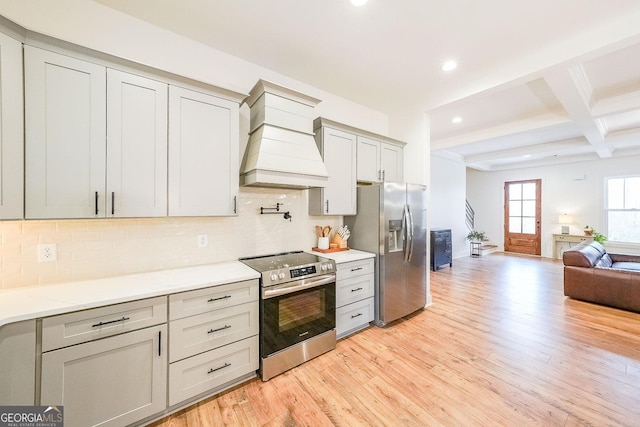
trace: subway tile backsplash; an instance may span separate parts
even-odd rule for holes
[[[335,229],[341,225],[342,216],[308,216],[308,191],[259,188],[246,189],[240,189],[237,217],[199,217],[71,220],[0,221],[0,285],[1,289],[98,278],[235,260],[240,257],[294,250],[307,250],[316,245],[314,225],[328,225]],[[37,245],[41,243],[55,243],[57,247],[57,261],[38,263]],[[260,215],[260,207],[275,207],[276,203],[282,203],[281,211],[290,211],[293,220],[285,220],[282,215]],[[203,234],[208,235],[208,247],[198,247],[197,237]]]

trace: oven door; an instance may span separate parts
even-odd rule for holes
[[[263,288],[260,306],[260,351],[263,358],[309,338],[331,330],[335,328],[335,273],[311,278],[274,286]]]

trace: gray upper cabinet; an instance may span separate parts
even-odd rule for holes
[[[392,144],[381,142],[380,153],[380,167],[382,172],[383,180],[389,182],[404,182],[403,171],[403,147]]]
[[[167,215],[167,84],[52,52],[33,47],[25,46],[26,137],[26,218],[154,217]]]
[[[25,202],[27,218],[91,218],[104,213],[105,183],[106,152],[105,148],[106,126],[106,68],[98,65],[26,45],[24,52],[25,74],[25,166]]]
[[[309,214],[314,215],[352,215],[356,214],[357,205],[356,200],[356,189],[357,185],[356,174],[356,135],[327,126],[323,126],[316,130],[316,142],[321,154],[329,176],[326,187],[309,189]]]
[[[382,181],[380,166],[380,142],[363,136],[358,136],[357,143],[357,181],[376,182]]]
[[[403,182],[403,143],[396,142],[390,143],[374,138],[359,135],[357,146],[357,177],[358,181],[367,182]]]
[[[0,219],[21,219],[23,215],[23,186],[24,182],[23,173],[23,100],[22,43],[0,32]]]
[[[239,183],[239,103],[196,91],[170,85],[169,98],[169,216],[224,216],[237,214],[237,199]]]
[[[65,54],[25,45],[24,61],[25,75],[25,206],[27,219],[190,216],[219,216],[236,214],[239,177],[239,103],[243,95],[213,87],[198,91],[176,86],[170,81],[155,80],[155,75],[122,66],[128,71],[113,69],[103,59],[78,59]],[[3,165],[3,173],[22,176],[21,162],[14,162],[18,154],[11,154],[10,170]],[[17,183],[10,189],[22,196],[21,180],[6,180]],[[15,217],[23,217],[20,210]]]
[[[167,136],[168,84],[116,70],[107,69],[107,204],[106,215],[117,217],[148,217],[167,216]]]

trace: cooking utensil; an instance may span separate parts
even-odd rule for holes
[[[326,226],[323,228],[323,232],[322,237],[328,237],[331,230],[331,228],[330,226]]]
[[[323,237],[322,235],[323,231],[321,226],[315,226],[316,232],[316,237]]]

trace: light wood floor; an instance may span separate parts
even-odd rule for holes
[[[562,262],[544,259],[495,253],[481,258],[455,258],[452,270],[447,266],[431,274],[432,307],[384,329],[373,327],[338,342],[337,349],[264,383],[256,379],[155,423],[153,427],[186,426],[417,426],[523,426],[533,425],[556,426],[640,426],[640,314],[632,313],[566,299],[562,291]]]

